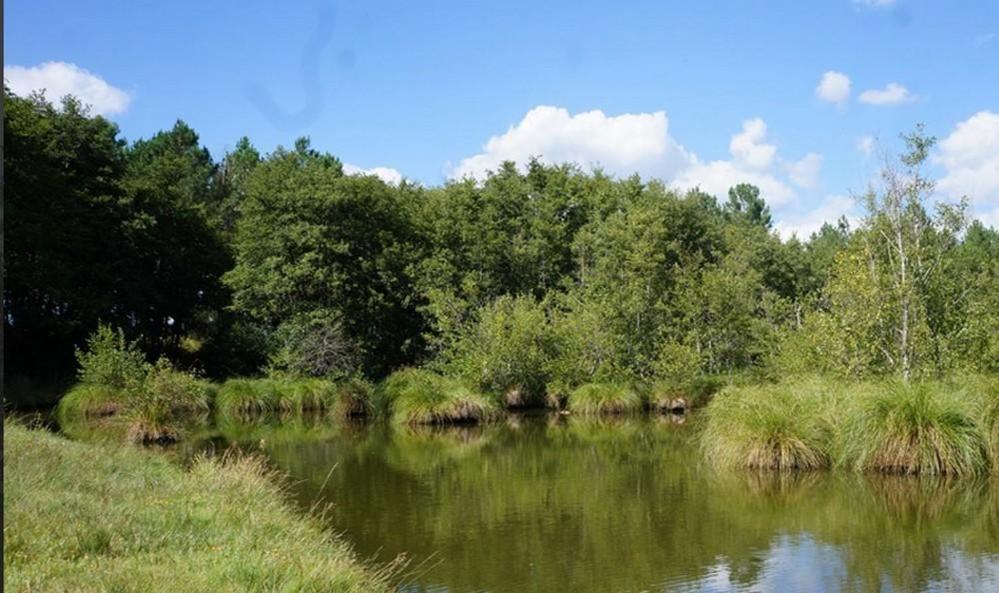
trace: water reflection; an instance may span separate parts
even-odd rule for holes
[[[801,591],[836,592],[999,591],[999,484],[994,480],[968,481],[869,476],[835,472],[783,475],[713,471],[700,460],[696,417],[681,424],[657,417],[597,419],[538,415],[520,416],[491,425],[437,429],[400,429],[378,424],[336,426],[325,420],[276,421],[266,426],[220,425],[215,440],[259,448],[293,478],[293,492],[304,509],[333,504],[325,519],[352,542],[361,556],[387,561],[403,553],[413,561],[402,590],[415,592],[680,591],[684,592]]]

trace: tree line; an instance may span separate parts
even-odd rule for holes
[[[999,372],[999,232],[967,218],[965,204],[933,205],[933,183],[922,170],[935,141],[920,128],[905,136],[907,150],[864,198],[867,214],[855,228],[840,219],[805,239],[782,240],[774,230],[765,198],[753,185],[736,185],[721,200],[698,190],[677,191],[660,182],[532,161],[522,170],[507,162],[483,180],[454,180],[433,188],[404,181],[395,186],[370,175],[346,175],[341,161],[301,140],[264,154],[245,137],[217,161],[200,143],[197,133],[182,121],[150,138],[127,143],[115,125],[68,96],[55,106],[39,95],[19,98],[5,89],[4,156],[7,230],[4,295],[5,362],[8,376],[44,380],[73,376],[75,350],[102,323],[122,328],[151,361],[163,356],[215,378],[263,373],[376,379],[405,366],[426,366],[465,377],[490,391],[531,401],[596,381],[687,381],[699,375],[819,372],[844,377],[940,375],[956,371]]]

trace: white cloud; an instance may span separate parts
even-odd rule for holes
[[[637,172],[645,176],[668,178],[691,163],[691,156],[668,135],[668,116],[663,112],[628,114],[609,116],[598,110],[571,115],[566,109],[552,106],[539,106],[530,110],[520,122],[510,127],[506,133],[491,137],[483,147],[483,152],[462,160],[458,166],[448,172],[450,177],[457,178],[469,176],[482,179],[489,170],[496,170],[503,161],[510,160],[522,166],[534,155],[546,163],[572,162],[584,167],[600,165],[609,173],[626,176]]]
[[[732,160],[719,160],[703,163],[694,155],[688,168],[682,171],[672,180],[673,184],[683,189],[698,187],[703,191],[722,199],[726,196],[729,188],[739,183],[749,183],[755,185],[761,190],[761,194],[768,203],[776,207],[787,204],[795,198],[795,193],[785,182],[777,178],[771,171],[777,152],[776,146],[765,143],[767,127],[761,117],[743,121],[742,130],[731,138],[729,145]]]
[[[698,187],[703,191],[724,200],[729,189],[739,183],[750,183],[761,189],[761,196],[771,205],[776,207],[789,203],[795,196],[794,191],[787,185],[769,173],[739,168],[733,161],[713,161],[705,164],[698,163],[682,173],[674,180],[674,184],[683,189]]]
[[[11,91],[20,96],[28,96],[31,92],[44,90],[47,99],[57,103],[64,95],[74,95],[84,103],[90,105],[95,113],[102,115],[111,115],[124,112],[128,108],[131,98],[128,93],[109,84],[98,76],[71,63],[61,62],[46,62],[37,66],[27,67],[8,65],[4,67],[4,78]]]
[[[876,143],[876,141],[874,137],[870,135],[866,135],[857,140],[856,146],[857,150],[867,157],[871,156],[874,150]]]
[[[815,91],[816,96],[823,101],[840,104],[844,103],[849,97],[851,89],[851,82],[849,77],[841,72],[833,71],[827,71],[823,75]]]
[[[744,121],[740,131],[730,137],[729,147],[730,159],[704,162],[668,134],[668,118],[664,112],[628,114],[609,116],[600,111],[590,111],[572,115],[564,108],[540,106],[530,110],[520,122],[510,127],[506,133],[491,137],[480,153],[462,160],[447,172],[450,178],[472,177],[480,180],[507,159],[522,167],[533,156],[547,163],[573,162],[587,168],[600,167],[609,174],[627,176],[638,172],[644,179],[657,178],[680,189],[698,188],[723,200],[729,188],[739,183],[750,183],[759,187],[764,198],[775,207],[788,204],[797,196],[787,180],[803,187],[814,186],[822,163],[822,155],[808,154],[798,162],[786,162],[779,157],[777,146],[767,140],[767,124],[759,117]]]
[[[786,167],[789,176],[792,182],[798,186],[804,188],[814,188],[818,182],[818,178],[824,159],[823,155],[816,153],[809,153],[804,157],[797,161],[788,163]]]
[[[795,236],[803,240],[808,238],[826,223],[835,224],[841,216],[846,216],[852,227],[857,225],[858,218],[851,214],[856,208],[856,201],[848,196],[834,195],[826,198],[824,202],[815,209],[805,212],[781,216],[775,223],[774,227],[783,239],[788,239]]]
[[[907,102],[913,101],[915,97],[905,86],[893,82],[888,84],[884,89],[873,89],[862,92],[859,96],[859,101],[868,104],[882,106],[896,105]]]
[[[343,164],[343,170],[346,175],[373,175],[381,179],[388,184],[397,185],[403,180],[403,175],[397,170],[393,168],[383,167],[374,167],[369,169],[365,169],[348,163]]]
[[[743,122],[742,132],[733,136],[730,142],[729,149],[734,158],[739,164],[758,169],[769,167],[773,161],[777,150],[775,145],[765,143],[767,128],[766,124],[760,117]]]
[[[955,198],[966,196],[971,200],[976,212],[995,214],[999,208],[999,112],[981,111],[956,125],[953,131],[939,143],[939,149],[932,159],[945,169],[945,175],[938,181],[937,188],[948,197]]]

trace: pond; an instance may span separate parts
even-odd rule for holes
[[[290,492],[306,512],[317,512],[363,556],[384,563],[404,554],[410,561],[403,577],[404,592],[575,592],[898,591],[999,591],[999,485],[993,480],[949,480],[855,475],[838,471],[785,476],[715,471],[705,465],[697,446],[697,421],[674,416],[598,419],[522,414],[492,425],[429,429],[397,428],[378,423],[334,427],[327,422],[303,420],[254,426],[224,425],[208,444],[218,450],[234,442],[260,450],[291,477]]]

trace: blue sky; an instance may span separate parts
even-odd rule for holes
[[[245,134],[264,152],[308,134],[316,146],[359,168],[387,167],[426,184],[439,184],[452,175],[480,175],[504,158],[573,159],[585,166],[598,162],[618,176],[637,171],[681,187],[698,185],[716,194],[740,179],[758,182],[773,205],[783,232],[807,232],[823,219],[858,212],[849,196],[863,190],[878,167],[878,151],[898,149],[897,134],[922,121],[942,142],[934,156],[933,173],[941,179],[941,198],[969,194],[975,214],[999,225],[999,2],[938,2],[911,0],[746,3],[432,2],[65,2],[6,0],[5,78],[17,92],[40,83],[51,89],[80,89],[133,140],[186,119],[217,158]]]

